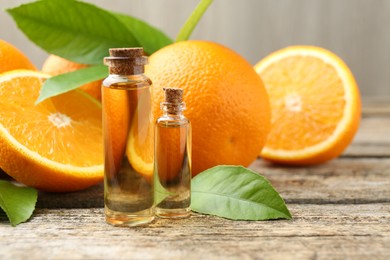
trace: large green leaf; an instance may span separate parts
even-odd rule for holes
[[[27,36],[31,40],[36,44],[48,52],[55,54],[73,61],[86,64],[101,64],[103,57],[108,56],[108,48],[121,47],[133,47],[140,46],[138,41],[122,22],[117,19],[112,13],[87,3],[70,0],[53,1],[49,0],[42,0],[6,10],[12,15],[18,26]]]
[[[200,213],[209,214],[236,220],[259,220],[278,219],[282,218],[287,219],[291,219],[291,215],[284,202],[278,193],[266,179],[255,172],[240,166],[217,166],[201,173],[192,179],[192,186],[191,209]]]
[[[12,16],[21,30],[36,44],[48,52],[79,63],[88,64],[101,64],[104,57],[108,55],[108,49],[118,47],[143,47],[146,53],[150,54],[167,45],[172,43],[171,39],[158,29],[136,18],[122,14],[110,12],[90,4],[73,0],[41,0],[7,10]],[[102,78],[103,74],[99,67],[91,70],[86,69],[79,72],[70,73],[63,76],[56,76],[46,81],[38,101],[69,91],[91,81]],[[184,37],[188,37],[204,12],[213,0],[202,0],[200,4],[185,26]],[[91,74],[95,69],[96,75]]]
[[[26,187],[19,187],[14,185],[8,181],[0,180],[0,207],[6,214],[13,227],[14,226],[29,219],[34,211],[37,198],[37,192],[34,188]]]
[[[138,19],[124,14],[118,13],[114,14],[117,19],[121,21],[134,36],[143,48],[145,52],[149,55],[166,46],[174,42],[168,36],[161,31],[150,25]]]
[[[84,84],[101,79],[105,78],[108,74],[108,70],[106,66],[102,65],[93,66],[81,69],[71,72],[52,77],[46,80],[41,89],[40,95],[36,103],[38,103],[46,99],[71,90],[75,89]]]

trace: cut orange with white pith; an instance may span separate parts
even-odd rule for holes
[[[271,161],[285,164],[300,165],[318,164],[334,158],[340,155],[350,143],[358,129],[361,113],[361,102],[358,87],[353,75],[347,66],[340,58],[330,51],[315,46],[292,46],[277,51],[264,58],[254,68],[261,77],[264,83],[270,99],[272,115],[272,126],[266,144],[261,153],[262,157]]]
[[[42,84],[49,76],[38,72],[26,70],[17,70],[9,72],[0,75],[0,167],[8,174],[21,183],[44,190],[60,192],[80,190],[100,182],[103,178],[103,157],[101,107],[98,102],[81,91],[72,91],[52,98],[35,105]]]

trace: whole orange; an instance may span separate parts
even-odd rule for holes
[[[50,55],[45,61],[42,68],[42,72],[49,74],[53,76],[69,72],[88,67],[89,65],[77,63],[63,58],[55,55]],[[93,97],[101,101],[101,86],[102,80],[92,82],[88,83],[81,86],[80,89],[86,92]]]
[[[213,166],[226,164],[247,166],[256,159],[264,144],[270,128],[270,107],[268,97],[261,79],[247,61],[237,53],[228,48],[216,43],[205,41],[183,41],[165,47],[156,52],[151,56],[145,72],[151,79],[153,83],[154,116],[157,118],[162,113],[158,107],[163,100],[163,87],[176,87],[184,89],[184,98],[187,108],[184,114],[189,118],[192,124],[192,170],[195,175]]]
[[[23,69],[36,70],[36,68],[26,56],[18,49],[9,43],[5,41],[0,39],[0,73],[2,73],[8,71],[19,69]]]

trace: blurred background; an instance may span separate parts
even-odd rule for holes
[[[251,64],[255,64],[261,59],[273,51],[291,45],[317,45],[328,49],[336,53],[348,64],[355,76],[364,99],[375,97],[390,98],[390,0],[241,0],[214,0],[191,37],[193,39],[203,39],[218,42],[231,48],[246,58]],[[87,0],[86,1],[107,9],[129,14],[142,19],[160,29],[170,36],[174,38],[185,21],[200,0]],[[0,37],[21,49],[35,64],[39,69],[48,54],[34,45],[17,28],[14,21],[4,10],[30,1],[26,0],[0,0],[0,24],[1,28]]]

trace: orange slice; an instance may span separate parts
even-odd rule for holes
[[[137,134],[134,130],[129,133],[133,136],[128,140],[127,147],[127,153],[128,159],[133,168],[139,173],[144,176],[147,180],[151,180],[153,176],[154,159],[153,146],[153,124],[147,124],[149,125],[143,124],[145,125],[140,125],[141,127],[140,131]]]
[[[151,94],[150,89],[140,89],[138,92],[138,105],[133,116],[127,143],[126,154],[130,163],[135,170],[142,175],[149,181],[151,181],[153,176],[154,160],[154,121],[152,113],[151,100]]]
[[[339,156],[350,143],[358,129],[361,112],[361,103],[358,88],[352,73],[345,63],[337,56],[329,51],[318,47],[308,46],[292,46],[275,52],[261,60],[254,68],[264,81],[270,99],[272,114],[272,127],[265,146],[262,151],[261,156],[268,160],[284,164],[305,165],[321,163]]]
[[[0,167],[8,174],[18,181],[25,184],[42,190],[60,192],[80,190],[100,182],[103,178],[103,157],[101,107],[98,102],[83,92],[78,90],[69,92],[44,101],[35,106],[43,81],[50,76],[38,72],[25,70],[17,70],[9,72],[0,75]]]

